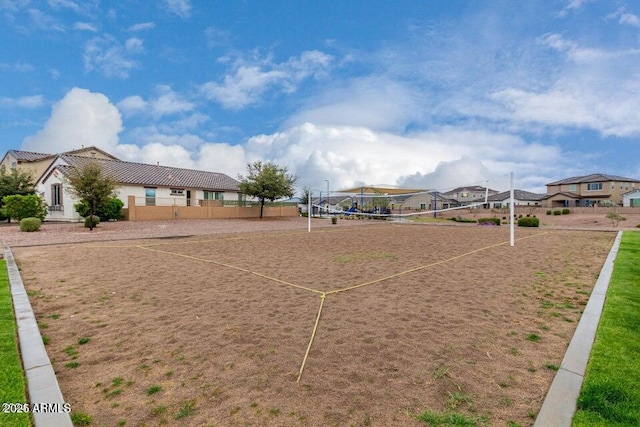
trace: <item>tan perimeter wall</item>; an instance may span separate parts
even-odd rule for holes
[[[216,219],[260,218],[260,207],[249,207],[229,206],[225,207],[215,206],[135,206],[135,196],[128,196],[128,208],[122,210],[126,220],[133,221],[162,220]],[[298,210],[296,206],[264,206],[263,217],[293,217],[298,216]]]
[[[487,209],[478,208],[468,209],[469,208],[440,212],[437,215],[447,218],[460,216],[485,217],[492,217],[496,215],[509,215],[509,208]],[[635,214],[640,213],[640,207],[572,207],[568,208],[573,214],[600,214],[605,215],[610,212],[615,212],[622,215],[627,214]],[[514,214],[530,214],[538,216],[545,215],[547,210],[561,210],[564,208],[553,208],[538,206],[516,206],[514,208]]]

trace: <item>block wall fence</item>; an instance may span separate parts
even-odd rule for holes
[[[137,206],[135,200],[135,196],[128,196],[128,207],[123,210],[125,220],[134,221],[169,220],[210,219],[229,219],[252,218],[259,218],[260,214],[260,207],[224,206],[182,206],[178,205],[164,206]],[[296,206],[264,206],[263,217],[293,217],[298,216],[298,210]]]

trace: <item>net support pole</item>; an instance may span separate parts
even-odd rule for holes
[[[509,205],[510,209],[510,246],[513,247],[514,245],[514,218],[515,212],[514,201],[515,203],[514,196],[514,174],[513,170],[510,174],[510,201]]]
[[[312,193],[310,192],[309,191],[307,195],[308,197],[308,205],[307,209],[308,209],[307,215],[308,219],[308,232],[311,232],[311,225],[312,205]]]

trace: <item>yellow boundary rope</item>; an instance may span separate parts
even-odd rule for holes
[[[306,363],[307,359],[315,337],[321,315],[326,295],[324,292],[321,296],[321,301],[316,319],[310,340],[301,365],[298,377],[296,382],[298,383],[302,376]]]
[[[221,262],[192,256],[173,252],[160,250],[138,245],[137,247],[144,250],[166,254],[175,256],[194,260],[217,265],[233,269],[264,278],[285,285],[319,294],[324,294],[324,292],[319,290],[294,284],[289,282],[260,273],[249,270],[244,268]]]
[[[435,262],[425,265],[417,267],[378,279],[360,284],[345,288],[326,292],[327,295],[335,294],[367,286],[401,276],[434,266],[447,263],[488,249],[508,244],[510,242],[501,242],[471,251],[448,259]],[[534,235],[520,238],[520,240],[541,235],[542,234]],[[541,233],[546,234],[547,232]]]
[[[202,243],[229,240],[239,240],[243,237],[235,237],[233,238],[227,238],[204,240],[198,240],[186,242],[166,242],[154,244],[122,246],[102,246],[102,248],[111,247],[132,247],[154,252],[180,257],[217,265],[233,269],[261,277],[274,282],[300,289],[320,294],[321,300],[318,312],[309,342],[302,362],[296,382],[299,383],[305,368],[308,357],[315,338],[325,300],[327,295],[337,294],[382,282],[394,278],[435,266],[443,264],[489,249],[505,245],[511,242],[503,242],[491,245],[443,260],[417,267],[371,281],[349,287],[326,292],[288,282],[240,267],[221,262],[178,253],[151,248],[148,246],[158,246],[166,244],[175,244]],[[547,234],[548,232],[541,233],[519,238],[518,241]],[[294,232],[285,234],[289,235],[299,234]],[[326,230],[325,232],[333,232],[333,230]]]

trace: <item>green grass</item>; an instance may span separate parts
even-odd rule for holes
[[[485,417],[481,416],[469,416],[454,412],[448,413],[428,410],[416,416],[416,420],[423,422],[426,426],[439,427],[468,427],[485,426],[487,421]]]
[[[0,260],[0,403],[27,403],[26,390],[26,382],[18,352],[16,328],[5,260]],[[7,427],[27,426],[31,425],[30,415],[26,413],[17,413],[7,414],[0,411],[0,425]]]
[[[162,391],[162,387],[156,383],[145,390],[146,394],[149,396],[159,392]]]
[[[607,298],[596,336],[582,390],[578,402],[578,410],[573,421],[573,426],[623,426],[640,425],[640,362],[640,286],[640,232],[624,232],[607,294]]]

